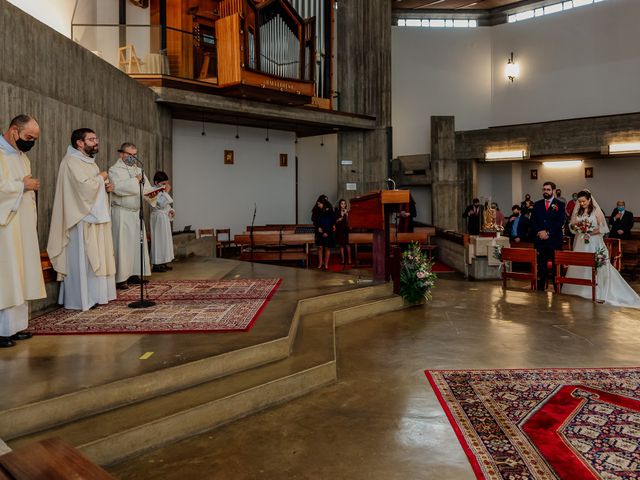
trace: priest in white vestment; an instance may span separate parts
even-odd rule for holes
[[[37,231],[37,213],[35,192],[40,187],[40,182],[32,177],[30,162],[25,153],[32,148],[41,131],[36,121],[27,115],[19,115],[12,120],[9,128],[0,139],[0,348],[13,347],[16,340],[30,339],[31,333],[22,331],[28,327],[28,311],[27,300],[43,299],[46,295],[41,265]]]
[[[140,182],[144,179],[144,200],[155,206],[156,198],[150,195],[154,189],[150,184],[146,175],[143,177],[141,168],[137,164],[137,147],[131,143],[124,143],[119,150],[120,154],[119,158],[115,164],[109,168],[109,178],[113,186],[111,201],[112,226],[116,263],[116,282],[119,286],[128,281],[131,284],[138,284],[142,279],[142,275],[149,276],[151,272],[146,230],[143,224],[143,231],[144,238],[143,247],[144,271],[140,272],[140,210],[142,206],[140,202]]]
[[[72,144],[68,148],[59,168],[47,250],[51,261],[61,283],[60,288],[59,303],[68,309],[85,311],[100,304],[105,304],[116,298],[115,277],[115,262],[111,231],[111,220],[108,196],[111,186],[106,182],[109,176],[96,165],[94,157],[98,150],[98,140],[95,133],[89,129],[79,129],[74,131],[71,138]]]

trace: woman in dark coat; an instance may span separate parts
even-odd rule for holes
[[[312,211],[312,221],[315,228],[315,242],[318,248],[318,259],[319,261],[318,268],[328,269],[331,250],[334,246],[335,215],[332,207],[326,195],[321,195],[318,199]]]
[[[336,243],[340,248],[341,258],[341,262],[344,266],[346,258],[349,265],[351,265],[351,252],[349,244],[349,226],[347,201],[344,199],[340,199],[336,208],[335,209],[335,215],[336,219],[335,224],[335,239]]]

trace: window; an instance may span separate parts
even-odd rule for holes
[[[401,19],[397,19],[397,26],[406,27],[422,27],[445,28],[476,28],[479,22],[475,19],[433,19]]]
[[[599,3],[606,0],[570,0],[566,1],[560,1],[554,4],[529,10],[526,10],[508,15],[507,19],[508,23],[512,23],[546,15],[552,14],[595,3]]]

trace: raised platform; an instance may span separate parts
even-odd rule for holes
[[[401,299],[393,295],[389,284],[359,284],[356,276],[197,257],[175,264],[173,272],[159,275],[164,279],[200,279],[278,277],[283,279],[282,285],[250,332],[221,334],[38,336],[13,348],[0,351],[0,373],[4,381],[0,394],[0,436],[13,448],[58,435],[97,463],[110,464],[159,446],[200,432],[306,393],[336,380],[335,326],[404,307]]]

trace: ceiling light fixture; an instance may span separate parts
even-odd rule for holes
[[[563,160],[561,161],[547,161],[543,162],[543,166],[547,168],[571,168],[580,166],[583,162],[583,160]]]

